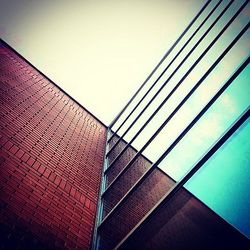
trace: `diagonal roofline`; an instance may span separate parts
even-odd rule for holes
[[[16,53],[16,54],[28,64],[34,68],[36,70],[44,77],[53,84],[61,91],[67,96],[71,99],[83,109],[87,112],[92,116],[100,123],[106,128],[108,128],[108,126],[97,117],[91,112],[86,108],[70,95],[63,89],[46,75],[40,70],[35,66],[28,60],[15,49],[11,46],[5,41],[0,37],[0,42],[4,44],[4,46]]]
[[[32,67],[44,77],[54,85],[67,96],[71,99],[92,116],[107,129],[108,129],[108,125],[107,125],[103,122],[91,112],[81,104],[69,94],[57,84],[46,75],[40,70],[35,66],[21,54],[4,40],[0,37],[0,43],[1,43],[6,47],[11,50],[15,53],[28,64]],[[142,154],[140,155],[151,164],[152,164],[152,161]],[[130,145],[131,148],[137,152],[139,151],[134,147],[135,146]],[[128,144],[128,142],[122,138],[122,141],[127,144]],[[111,130],[112,133],[115,133],[113,132],[115,131]]]

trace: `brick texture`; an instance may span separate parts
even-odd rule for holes
[[[109,185],[117,176],[129,162],[136,154],[137,151],[133,148],[132,147],[128,147],[120,157],[115,162],[107,173],[106,178],[107,185]],[[109,164],[111,164],[116,157],[122,150],[127,144],[125,141],[121,140],[111,152],[108,157]],[[115,135],[111,141],[110,141],[109,146],[111,149],[112,147],[118,139],[117,135],[116,137]]]
[[[137,158],[137,159],[121,176],[113,185],[109,187],[103,196],[103,216],[105,217],[114,207],[130,189],[143,174],[150,168],[151,164],[151,163],[142,156],[141,156]]]
[[[151,218],[147,219],[137,231],[123,245],[120,249],[155,249],[159,250],[172,249],[176,250],[189,249],[202,249],[209,250],[213,249],[217,250],[226,249],[249,249],[249,240],[212,211],[185,189],[181,189],[177,193],[169,202],[165,202],[152,214]]]
[[[103,202],[103,219],[107,215],[122,198],[130,189],[150,167],[152,163],[148,159],[142,155],[139,156],[133,164],[129,167],[120,175],[119,175],[121,171],[125,168],[128,162],[134,157],[137,152],[133,147],[129,147],[124,153],[122,157],[113,165],[109,169],[106,174],[107,188],[106,186],[107,191],[104,194],[102,198]],[[111,158],[111,161],[118,155],[122,148],[123,148],[128,144],[123,140],[121,140],[110,154],[109,157],[109,161]],[[117,141],[119,137],[115,135],[109,143],[110,149]],[[114,183],[112,183],[117,176],[120,176]]]
[[[100,228],[100,245],[101,249],[113,249],[133,228],[146,214],[163,196],[173,185],[174,181],[167,176],[167,175],[157,168],[152,171],[152,172],[135,190],[135,191],[129,194],[128,198],[107,217]]]
[[[88,112],[80,106],[13,51],[4,45],[0,43],[0,99],[1,103],[0,112],[0,198],[1,249],[26,249],[30,248],[53,249],[89,249],[95,220],[106,135],[106,128]]]

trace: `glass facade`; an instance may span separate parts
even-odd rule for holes
[[[250,239],[250,223],[248,219],[249,215],[250,203],[249,182],[250,172],[250,148],[249,144],[250,132],[250,119],[248,119],[234,134],[204,165],[189,181],[185,186],[188,190],[223,218],[238,229]]]
[[[250,87],[249,82],[250,68],[249,46],[250,42],[249,23],[249,16],[250,6],[248,1],[208,1],[174,45],[149,77],[136,96],[125,108],[109,127],[109,138],[107,142],[106,167],[103,180],[107,184],[103,186],[102,200],[107,208],[109,204],[107,197],[111,200],[115,197],[117,203],[112,205],[112,209],[101,218],[100,227],[108,227],[109,221],[116,220],[116,213],[122,211],[121,207],[133,207],[140,193],[151,194],[152,189],[148,189],[147,182],[156,171],[163,171],[170,181],[164,195],[158,197],[158,203],[149,196],[148,201],[141,199],[145,202],[152,202],[152,209],[141,214],[141,220],[131,232],[126,235],[117,233],[116,241],[112,247],[116,246],[121,247],[135,237],[138,228],[143,228],[162,204],[184,188],[190,192],[204,206],[201,210],[211,209],[218,216],[228,223],[229,227],[233,226],[243,235],[250,238],[250,222],[246,219],[250,211],[249,181],[250,175],[249,160],[250,150],[249,137]],[[138,160],[142,155],[147,159],[149,167],[142,169],[142,162]],[[105,242],[105,230],[101,231],[101,241]],[[157,194],[161,193],[158,180],[153,186],[158,188]],[[231,134],[232,128],[241,121],[239,126]],[[123,211],[130,218],[132,211]],[[106,182],[111,176],[113,181]],[[248,117],[243,122],[241,117]],[[231,137],[225,138],[229,132]],[[132,173],[136,173],[136,179]]]
[[[161,162],[159,166],[177,181],[188,171],[221,136],[235,121],[249,106],[249,98],[250,88],[247,76],[250,72],[250,66],[248,66],[234,81],[217,100],[189,132],[178,144],[165,159]],[[193,113],[198,106],[191,105],[186,109],[192,110],[188,113]]]

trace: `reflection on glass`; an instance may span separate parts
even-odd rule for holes
[[[249,218],[250,210],[250,148],[249,140],[250,136],[250,118],[240,128],[215,154],[189,181],[185,186],[193,194],[223,218],[238,229],[250,239],[250,222]]]
[[[249,98],[250,88],[248,78],[250,71],[250,66],[248,66],[235,80],[231,85],[203,116],[200,120],[161,163],[159,167],[169,174],[173,178],[178,181],[200,158],[239,116],[249,105]]]
[[[193,117],[206,103],[215,93],[218,89],[227,79],[240,63],[242,59],[248,55],[249,51],[249,41],[250,33],[247,32],[232,49],[219,64],[196,92],[190,99],[178,113],[154,140],[144,152],[144,153],[151,161],[156,161],[158,158],[176,137],[185,127]],[[193,86],[202,76],[211,65],[218,57],[225,48],[244,26],[248,21],[243,11],[230,28],[225,33],[222,37],[209,52],[206,56],[189,75],[178,89],[154,118],[140,134],[132,144],[135,148],[140,149],[167,117]],[[176,84],[178,79],[182,77],[187,70],[192,62],[201,54],[205,47],[204,44],[194,54],[183,68],[179,71],[153,103],[140,118],[125,137],[128,142],[153,112],[161,101],[166,97]],[[205,41],[208,45],[212,38],[209,35]]]

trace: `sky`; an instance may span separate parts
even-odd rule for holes
[[[205,2],[201,0],[128,0],[124,1],[120,0],[72,0],[0,0],[0,36],[34,65],[107,125],[109,124],[127,102],[132,95],[136,91],[168,49],[175,41]]]

